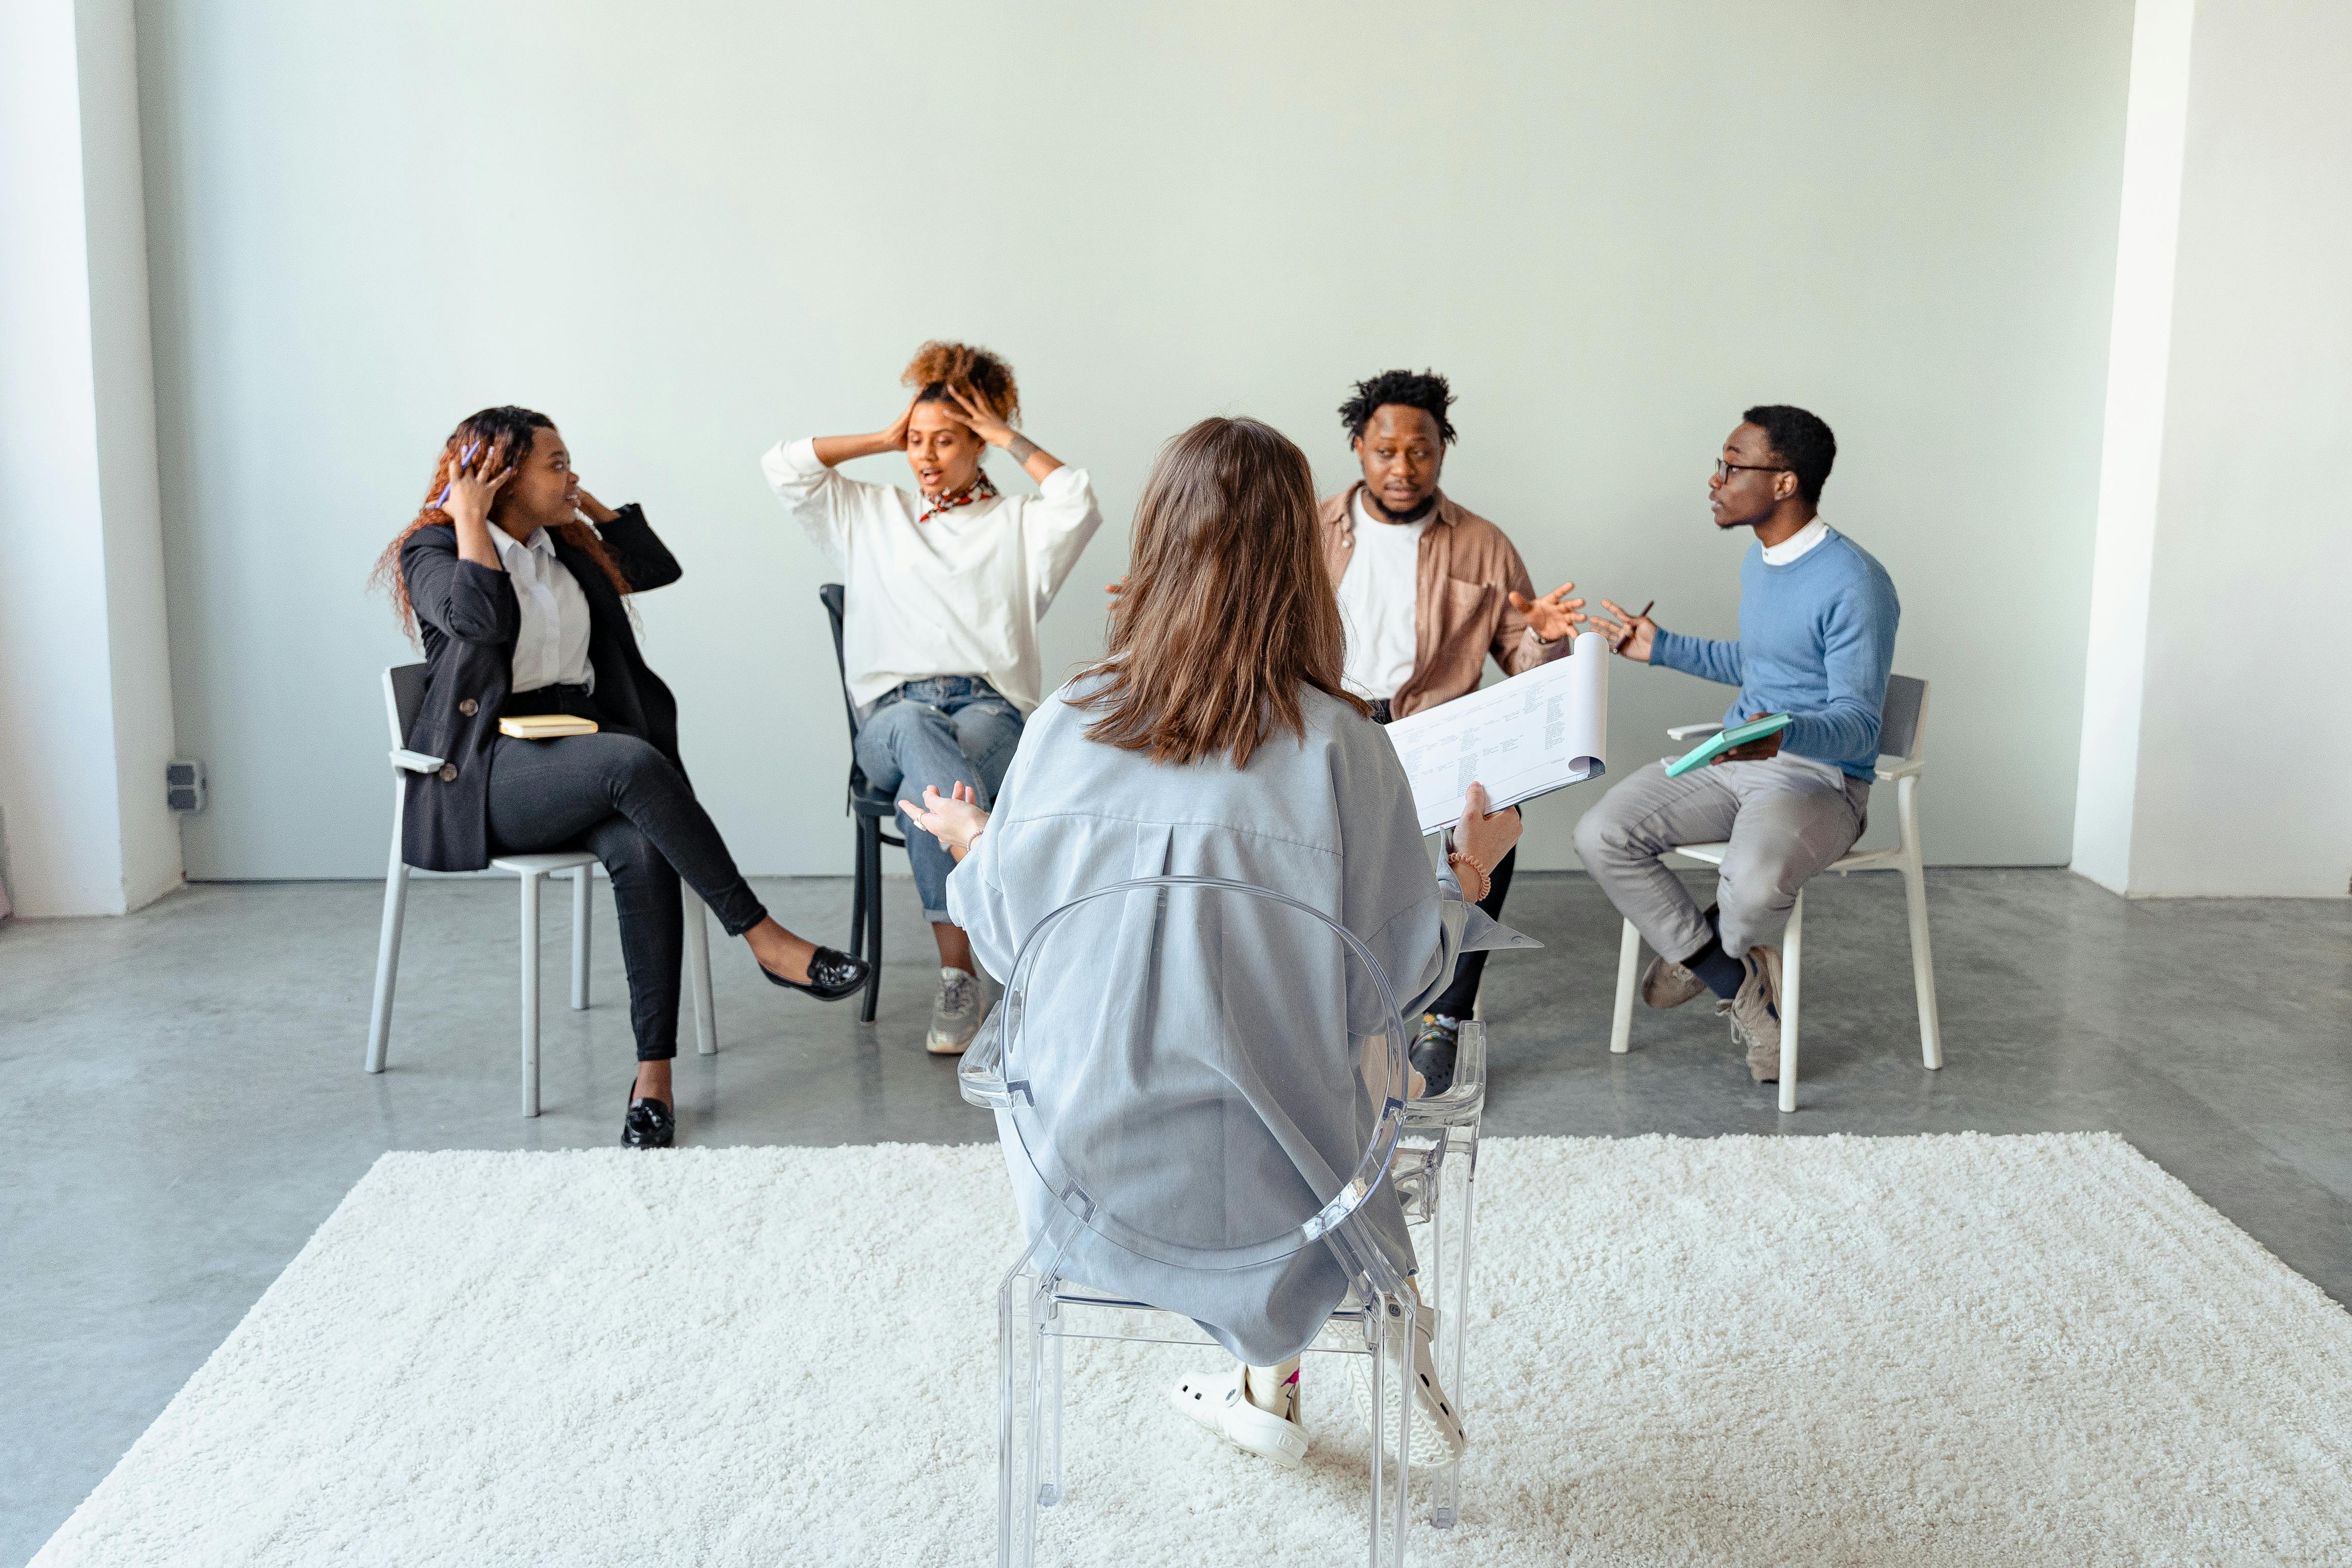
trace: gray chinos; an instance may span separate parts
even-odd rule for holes
[[[1579,821],[1574,840],[1584,868],[1655,952],[1680,963],[1698,954],[1713,934],[1699,904],[1659,857],[1676,845],[1728,841],[1717,885],[1718,929],[1724,952],[1738,957],[1755,946],[1777,944],[1799,890],[1856,841],[1865,823],[1869,784],[1830,764],[1785,753],[1767,760],[1720,763],[1670,779],[1662,763],[1651,763],[1627,777]]]

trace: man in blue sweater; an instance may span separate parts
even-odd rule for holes
[[[1712,990],[1757,1082],[1776,1081],[1780,1058],[1780,934],[1800,889],[1853,844],[1864,827],[1900,610],[1893,582],[1876,559],[1818,517],[1818,501],[1836,453],[1828,425],[1803,409],[1770,404],[1748,409],[1723,448],[1709,489],[1717,528],[1753,528],[1757,541],[1743,559],[1739,638],[1716,641],[1675,633],[1604,599],[1614,622],[1596,615],[1590,625],[1612,640],[1617,653],[1740,688],[1724,717],[1727,727],[1766,714],[1790,712],[1794,721],[1773,736],[1727,751],[1709,767],[1670,779],[1657,762],[1632,773],[1579,821],[1575,841],[1584,866],[1657,954],[1641,980],[1645,1002],[1668,1009]],[[1727,841],[1714,906],[1703,911],[1659,857],[1677,844]]]

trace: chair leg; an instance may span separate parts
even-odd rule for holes
[[[683,890],[685,941],[688,987],[695,1010],[698,1053],[705,1056],[718,1053],[709,942],[707,905],[690,889]]]
[[[1050,1331],[1045,1336],[1050,1343],[1050,1358],[1045,1366],[1044,1408],[1040,1423],[1041,1455],[1039,1464],[1038,1506],[1055,1507],[1062,1499],[1062,1467],[1066,1335]]]
[[[377,965],[364,1068],[369,1074],[383,1072],[388,1054],[389,1030],[404,925],[408,867],[402,862],[399,832],[396,825],[387,876]]]
[[[1902,873],[1906,888],[1911,948],[1920,1023],[1922,1062],[1928,1070],[1939,1070],[1942,1065],[1939,1022],[1928,927],[1923,858],[1917,828],[1915,789],[1917,779],[1906,776],[1897,782],[1898,812],[1905,851]]]
[[[1630,1027],[1636,986],[1641,943],[1640,933],[1632,921],[1626,919],[1622,925],[1610,1045],[1612,1053],[1626,1053],[1630,1047]]]
[[[1472,1124],[1460,1156],[1463,1168],[1458,1239],[1449,1253],[1452,1270],[1440,1275],[1436,1294],[1428,1304],[1440,1312],[1436,1356],[1446,1392],[1458,1414],[1465,1409],[1464,1382],[1470,1280],[1474,1259],[1475,1199],[1479,1127]],[[1434,1473],[1430,1522],[1434,1529],[1451,1531],[1457,1524],[1460,1476],[1467,1458]],[[1450,1131],[1446,1146],[1450,1159],[1454,1144]]]
[[[868,894],[867,883],[866,841],[869,831],[876,831],[870,819],[860,816],[855,818],[855,865],[853,878],[853,903],[849,938],[845,950],[850,957],[864,957],[866,912]]]
[[[1403,1568],[1409,1520],[1412,1345],[1417,1305],[1410,1291],[1376,1291],[1366,1304],[1366,1336],[1371,1358],[1370,1443],[1371,1462],[1370,1509],[1367,1543],[1367,1568]],[[1391,1431],[1386,1414],[1391,1405],[1401,1414]],[[1402,1345],[1402,1355],[1391,1354],[1391,1346]]]
[[[520,874],[520,1034],[522,1115],[528,1118],[540,1115],[540,884],[542,873],[528,872]]]
[[[1059,1380],[1049,1367],[1045,1343],[1054,1280],[1053,1260],[1059,1257],[1061,1227],[1051,1223],[1003,1282],[999,1293],[999,1568],[1032,1568],[1035,1559],[1038,1509],[1058,1500],[1058,1490],[1047,1495],[1049,1461],[1053,1484],[1058,1488],[1058,1413],[1045,1410],[1049,1379],[1058,1395]],[[1056,1450],[1048,1456],[1046,1427],[1055,1427]]]
[[[1796,1085],[1798,1071],[1801,981],[1802,928],[1805,893],[1800,888],[1785,929],[1783,946],[1783,995],[1780,1000],[1780,1061],[1778,1091],[1778,1110],[1785,1114],[1796,1110]]]
[[[871,967],[861,1005],[860,1022],[869,1024],[875,1022],[883,966],[883,890],[881,834],[879,820],[866,819],[868,835],[866,845],[866,873],[868,890],[866,904],[867,958]]]
[[[575,1010],[586,1010],[590,1006],[590,936],[592,909],[593,867],[584,865],[573,870],[572,954],[571,1008]]]

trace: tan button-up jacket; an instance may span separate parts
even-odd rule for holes
[[[1402,718],[1475,690],[1489,653],[1507,674],[1517,674],[1569,652],[1572,640],[1565,636],[1549,644],[1540,643],[1507,597],[1514,590],[1532,599],[1535,590],[1519,555],[1498,527],[1447,499],[1441,489],[1430,525],[1423,533],[1418,552],[1415,612],[1415,664],[1412,675],[1391,698],[1391,716]],[[1353,501],[1361,481],[1320,502],[1318,511],[1327,561],[1335,588],[1347,569],[1354,546]]]

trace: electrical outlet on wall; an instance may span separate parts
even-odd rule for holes
[[[170,809],[176,812],[194,813],[203,811],[206,801],[206,782],[205,764],[199,760],[173,759],[166,764],[167,801]]]

